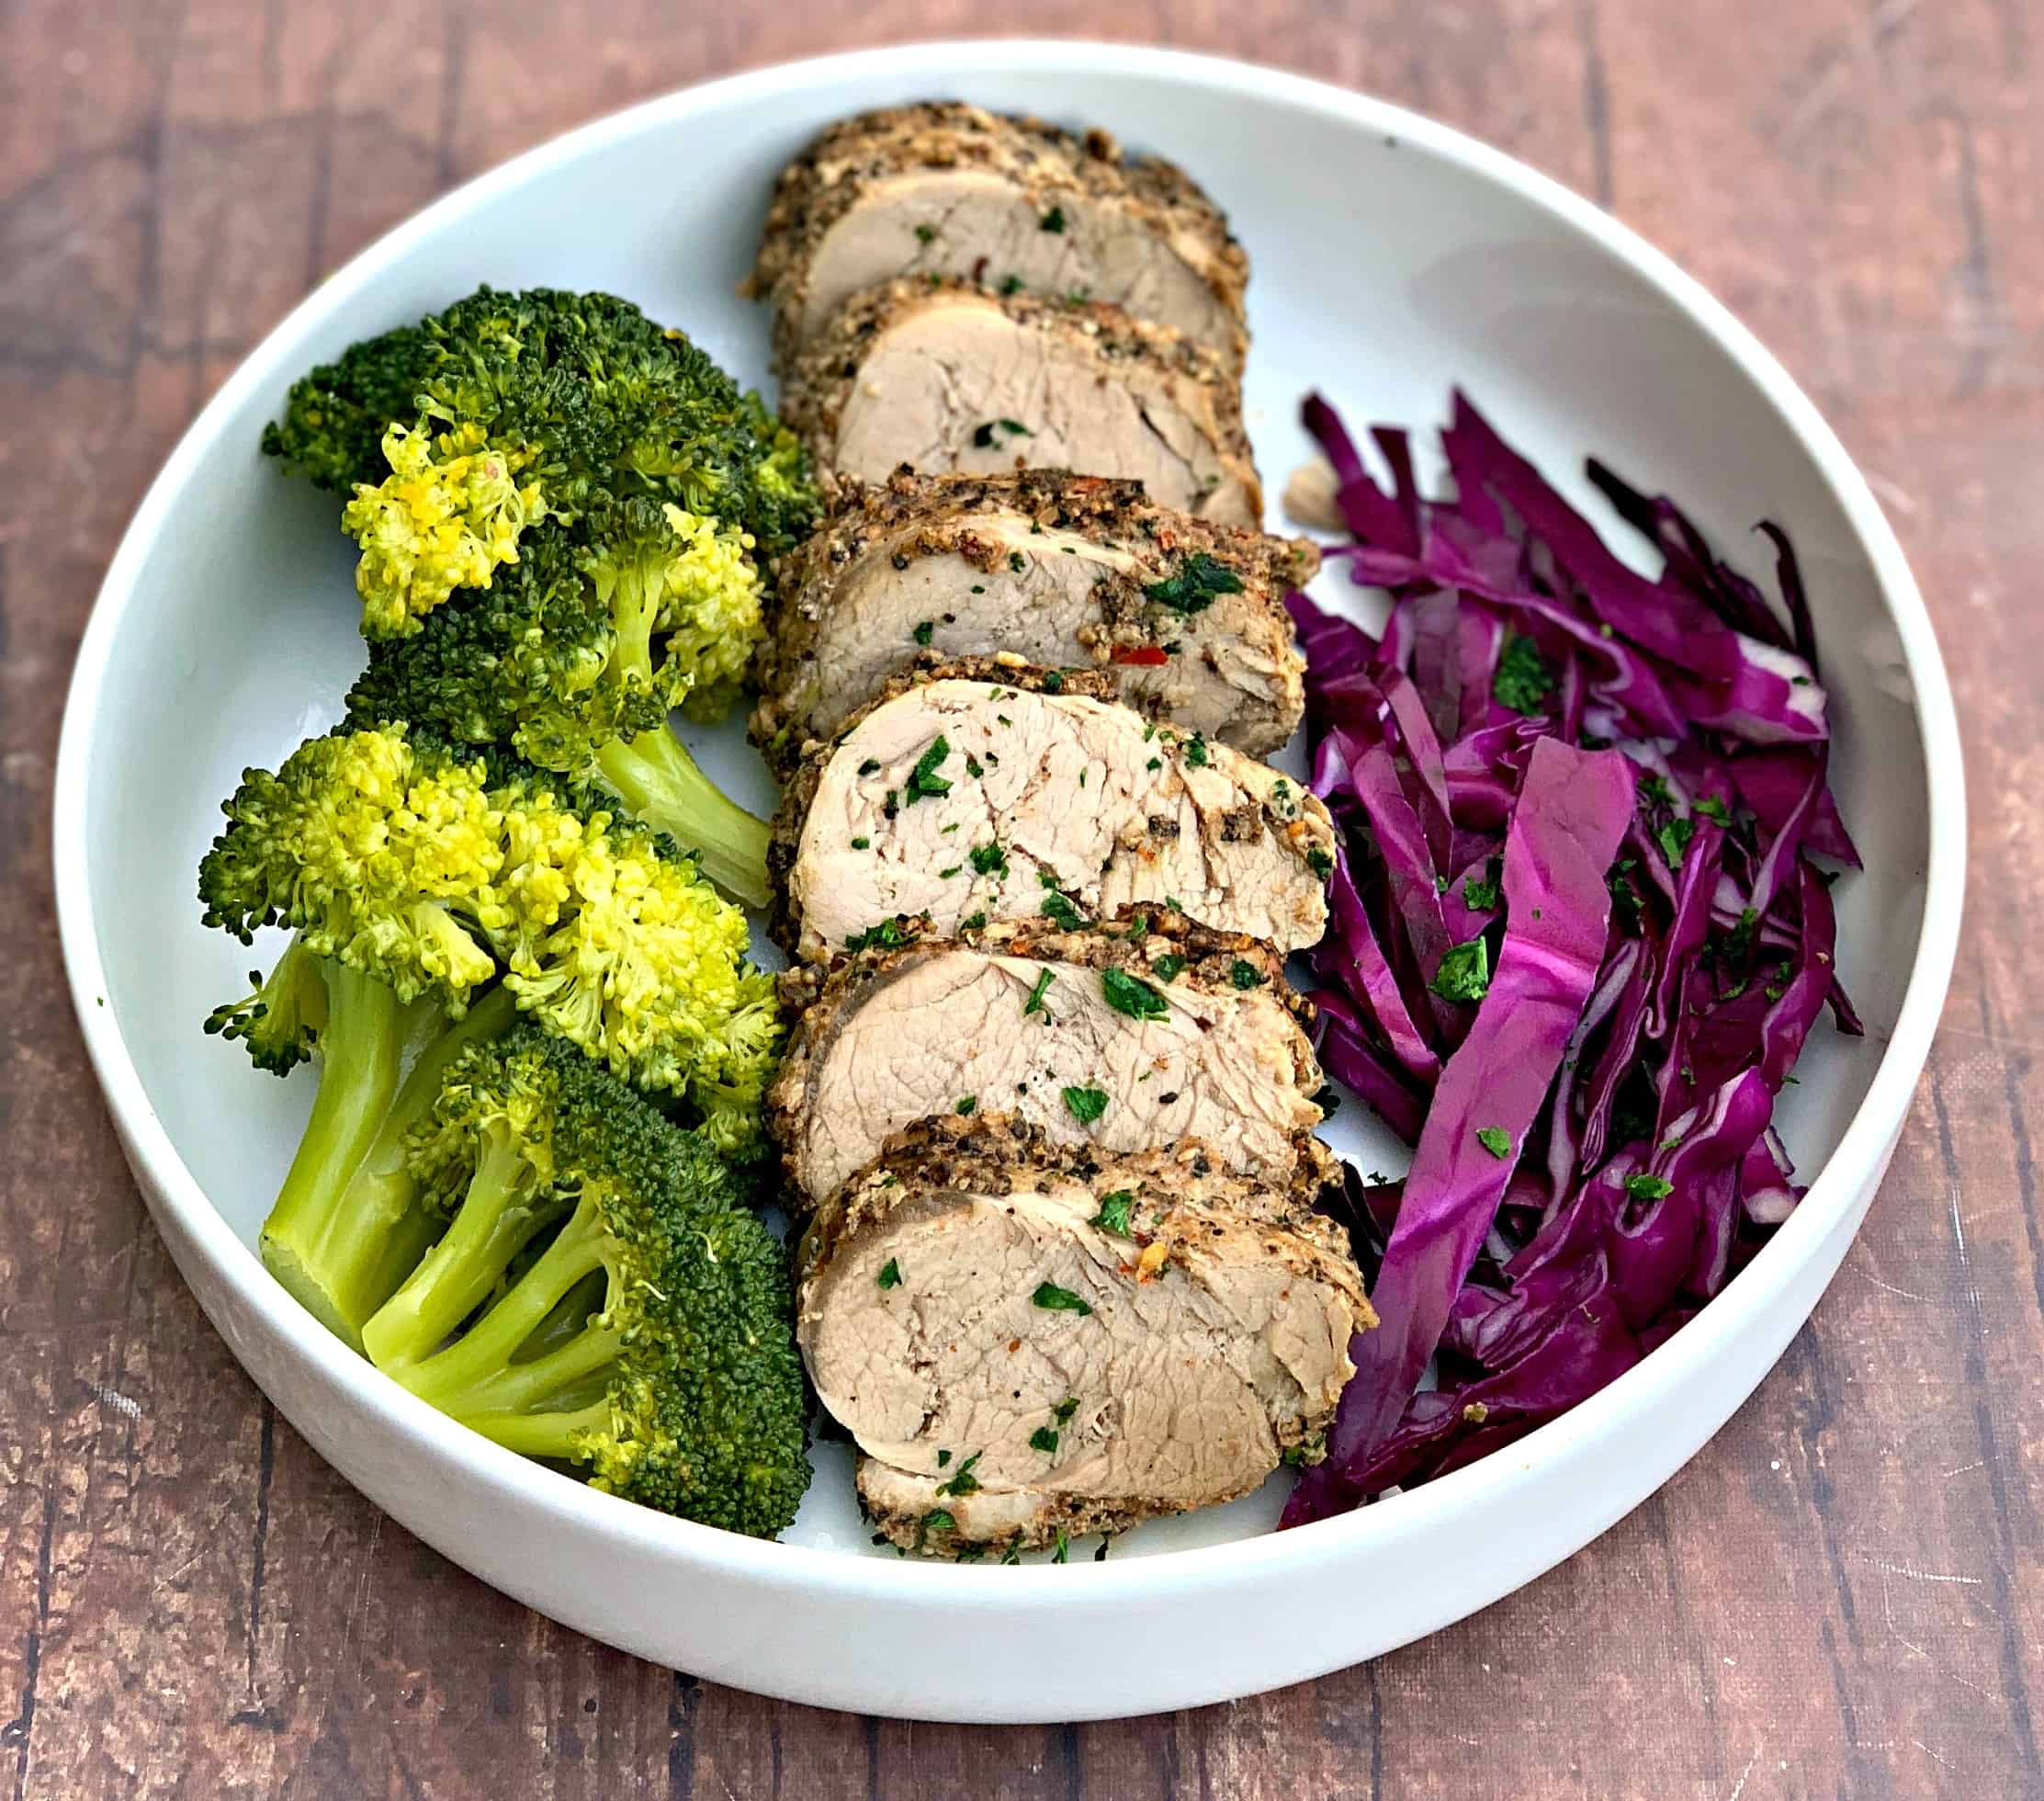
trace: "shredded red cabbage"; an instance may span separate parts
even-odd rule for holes
[[[1444,440],[1455,496],[1424,499],[1403,431],[1372,433],[1393,482],[1380,488],[1332,407],[1309,396],[1304,419],[1336,470],[1336,504],[1353,538],[1328,553],[1394,602],[1382,639],[1295,595],[1291,603],[1306,656],[1312,782],[1341,830],[1327,936],[1313,953],[1324,1064],[1414,1149],[1402,1184],[1350,1184],[1340,1205],[1368,1269],[1381,1325],[1351,1344],[1356,1368],[1320,1461],[1302,1474],[1284,1523],[1319,1518],[1470,1463],[1594,1394],[1694,1315],[1787,1217],[1801,1193],[1771,1120],[1775,1101],[1821,1011],[1860,1030],[1836,977],[1829,881],[1811,858],[1859,862],[1827,785],[1828,727],[1807,597],[1788,537],[1768,524],[1786,622],[1668,498],[1644,496],[1593,460],[1589,479],[1665,557],[1657,581],[1637,574],[1458,392]]]

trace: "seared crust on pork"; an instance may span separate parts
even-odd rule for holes
[[[797,1333],[821,1399],[861,1446],[861,1500],[882,1531],[907,1548],[952,1553],[976,1546],[1019,1548],[1233,1498],[1259,1485],[1284,1455],[1312,1456],[1350,1374],[1349,1339],[1376,1323],[1340,1231],[1311,1206],[1334,1165],[1323,1153],[1281,1184],[1225,1172],[1201,1144],[1104,1158],[1006,1118],[932,1120],[897,1135],[813,1221],[802,1242]]]
[[[807,444],[819,470],[875,481],[904,462],[927,472],[997,473],[1026,466],[1143,481],[1155,500],[1221,522],[1254,526],[1262,516],[1262,492],[1243,420],[1239,381],[1233,363],[1166,326],[1141,321],[1109,304],[986,291],[961,281],[934,278],[887,282],[852,296],[783,370],[781,419]]]
[[[1220,525],[1155,504],[1136,483],[1036,470],[995,477],[919,475],[904,468],[879,483],[848,483],[819,531],[782,562],[760,669],[764,694],[751,720],[752,736],[785,772],[811,739],[832,739],[888,677],[910,666],[924,645],[940,660],[1006,654],[1024,663],[1103,671],[1124,700],[1256,756],[1285,744],[1304,714],[1304,667],[1284,599],[1317,572],[1320,553],[1310,541]]]
[[[961,277],[998,289],[1006,283],[1058,295],[1082,290],[1176,328],[1239,363],[1245,345],[1242,319],[1248,261],[1219,210],[1180,168],[1158,159],[1126,156],[1104,130],[1078,136],[1034,118],[999,116],[960,102],[939,101],[869,112],[834,123],[781,173],[765,225],[751,289],[774,305],[776,350],[788,361],[853,291],[898,275]]]
[[[1112,699],[1112,683],[1098,671],[1063,674],[980,659],[909,671],[853,718],[831,747],[812,750],[785,790],[768,854],[776,898],[771,929],[789,955],[813,960],[882,917],[927,914],[936,935],[952,935],[968,920],[1028,917],[1041,912],[1044,879],[1053,880],[1089,915],[1173,901],[1194,922],[1261,938],[1284,954],[1316,944],[1327,925],[1324,882],[1335,861],[1333,824],[1318,799],[1270,766],[1145,718]],[[929,767],[945,791],[920,795],[916,771]]]
[[[1311,1154],[1324,1080],[1305,1031],[1312,1007],[1285,983],[1281,960],[1254,938],[1208,931],[1144,909],[1137,917],[1071,931],[1042,920],[993,923],[954,941],[918,939],[919,922],[876,922],[880,942],[780,978],[783,1008],[798,1021],[765,1108],[796,1195],[817,1206],[895,1132],[922,1117],[981,1111],[1012,1113],[1057,1141],[1121,1153],[1199,1137],[1219,1165],[1284,1183]]]

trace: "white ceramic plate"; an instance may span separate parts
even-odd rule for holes
[[[1652,1492],[1722,1423],[1779,1355],[1835,1271],[1890,1155],[1941,1005],[1957,935],[1964,836],[1955,718],[1923,604],[1868,488],[1810,403],[1732,316],[1665,260],[1594,208],[1497,153],[1401,110],[1283,74],[1176,53],[1091,45],[994,43],[891,49],[765,70],[672,96],[570,134],[468,185],[356,257],[282,323],[206,407],[148,494],[112,565],[80,651],[56,776],[55,872],[65,952],[86,1039],[136,1177],[182,1272],[242,1363],[312,1445],[407,1527],[490,1582],[596,1637],[713,1679],[810,1702],[912,1716],[997,1720],[1090,1717],[1183,1706],[1299,1680],[1383,1651],[1484,1606],[1568,1556]],[[1352,1516],[1273,1535],[1278,1492],[1127,1536],[1108,1562],[1016,1569],[925,1565],[872,1554],[851,1506],[848,1469],[827,1450],[803,1517],[783,1544],[754,1543],[629,1507],[456,1430],[327,1338],[268,1278],[250,1247],[303,1118],[312,1082],[275,1082],[198,1027],[254,959],[198,923],[193,870],[238,774],[328,724],[362,654],[333,504],[262,463],[256,438],[295,375],[359,335],[434,310],[481,281],[612,289],[688,330],[746,379],[765,379],[763,319],[736,298],[776,168],[830,119],[877,104],[943,95],[1110,127],[1130,145],[1182,159],[1230,212],[1253,257],[1250,425],[1272,490],[1307,448],[1294,418],[1301,391],[1322,386],[1351,416],[1434,425],[1457,381],[1595,516],[1611,523],[1575,475],[1593,449],[1641,485],[1677,493],[1734,557],[1756,561],[1746,527],[1765,515],[1790,528],[1808,571],[1840,735],[1835,784],[1869,868],[1839,888],[1843,969],[1870,1028],[1864,1045],[1817,1036],[1782,1122],[1812,1191],[1756,1262],[1698,1320],[1594,1400],[1482,1464]],[[743,799],[769,802],[764,776],[731,730],[704,752]],[[1351,1105],[1341,1148],[1395,1168]]]

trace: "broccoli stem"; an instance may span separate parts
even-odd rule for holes
[[[743,905],[763,908],[770,896],[765,858],[771,833],[767,824],[729,799],[705,776],[671,729],[658,727],[629,741],[614,740],[596,754],[599,776],[641,821],[699,854],[702,873]]]
[[[447,1067],[469,1045],[500,1035],[516,1020],[515,1002],[505,991],[495,991],[426,1042],[401,1082],[404,1057],[425,1027],[444,1022],[438,1001],[423,998],[406,1004],[384,983],[327,957],[319,964],[327,994],[327,1021],[320,1035],[321,1079],[308,1127],[260,1238],[265,1264],[289,1293],[356,1351],[363,1350],[362,1327],[412,1270],[439,1230],[439,1222],[418,1205],[417,1185],[404,1168],[404,1138],[411,1127],[431,1110]]]
[[[484,1412],[462,1416],[462,1423],[510,1450],[527,1456],[571,1461],[582,1455],[578,1448],[581,1434],[608,1429],[613,1409],[607,1397],[601,1397],[577,1410],[533,1414],[509,1411]]]
[[[598,1323],[600,1312],[581,1332],[536,1357],[515,1362],[515,1354],[550,1316],[563,1297],[606,1263],[612,1241],[597,1201],[586,1195],[550,1245],[512,1287],[458,1341],[420,1362],[399,1366],[389,1372],[408,1389],[448,1415],[469,1424],[484,1416],[528,1412],[615,1359],[619,1336]]]
[[[387,1370],[419,1362],[435,1352],[460,1322],[488,1297],[512,1260],[558,1209],[549,1195],[533,1195],[536,1171],[503,1120],[485,1136],[476,1172],[449,1229],[362,1330],[364,1346],[372,1361]]]
[[[611,667],[626,685],[649,695],[654,685],[650,640],[658,619],[668,565],[666,554],[643,540],[629,547],[619,561],[598,565],[597,578],[599,597],[611,606],[615,635]],[[611,584],[609,593],[604,592],[606,574]]]

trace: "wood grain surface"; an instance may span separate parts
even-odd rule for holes
[[[2029,1122],[2044,1119],[2044,855],[2038,826],[2044,763],[2044,129],[2037,0],[1134,0],[1106,10],[1068,0],[886,0],[864,6],[294,0],[0,0],[0,1795],[251,1796],[1152,1797],[2044,1795],[2036,1700],[2044,1702],[2044,1233]],[[1104,1727],[988,1730],[887,1724],[752,1699],[604,1650],[489,1591],[380,1517],[311,1454],[243,1378],[182,1286],[138,1203],[87,1069],[57,971],[46,817],[62,685],[91,598],[124,522],[178,432],[235,362],[323,272],[455,181],[600,110],[733,68],[824,49],[978,28],[1144,39],[1241,53],[1377,91],[1469,128],[1601,199],[1703,278],[1789,362],[1864,463],[1925,585],[1962,704],[1973,805],[1973,904],[1942,1034],[1885,1188],[1832,1291],[1752,1403],[1667,1489],[1570,1564],[1474,1619],[1372,1666],[1236,1705]]]

